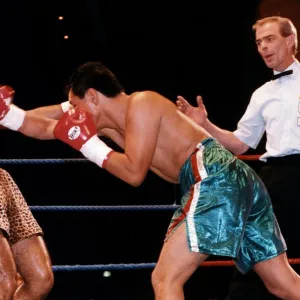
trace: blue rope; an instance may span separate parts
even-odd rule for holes
[[[23,164],[27,164],[31,165],[32,164],[56,164],[77,163],[90,163],[89,159],[83,158],[60,158],[56,159],[52,158],[54,159],[0,159],[0,165],[10,165]],[[245,160],[257,160],[258,155],[245,155],[243,159],[243,155],[241,155],[240,159]]]
[[[140,205],[108,206],[85,206],[81,205],[75,206],[30,206],[31,211],[148,211],[153,210],[151,211],[166,210],[171,210],[173,211],[179,207],[179,205]]]
[[[60,159],[0,159],[0,165],[7,165],[26,164],[57,164],[76,163],[89,163],[90,161],[85,158],[68,158],[64,159],[58,158]]]
[[[52,267],[53,271],[87,271],[116,270],[124,270],[145,269],[152,269],[154,268],[156,264],[154,263],[143,263],[135,264],[132,263],[128,264],[119,264],[89,265],[55,265]]]

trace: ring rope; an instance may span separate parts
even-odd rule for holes
[[[156,211],[161,210],[169,210],[173,211],[181,206],[177,205],[173,204],[174,205],[121,205],[109,206],[111,205],[103,206],[93,206],[85,205],[87,206],[81,205],[71,206],[57,206],[53,205],[49,206],[30,206],[31,211],[147,211],[152,210]]]
[[[26,164],[58,164],[79,163],[91,163],[88,159],[84,158],[51,158],[47,159],[0,159],[0,164],[3,165],[7,165]],[[242,160],[259,160],[260,155],[237,155],[238,158]]]
[[[112,270],[122,270],[145,269],[153,269],[157,263],[138,263],[136,264],[132,263],[127,264],[106,264],[84,265],[53,265],[53,271],[91,271]],[[230,267],[235,265],[234,261],[229,260],[219,261],[206,261],[201,264],[200,263],[200,267]],[[300,264],[300,258],[292,258],[294,259],[289,259],[289,263],[292,265]]]
[[[86,211],[125,211],[132,210],[130,211],[151,210],[174,210],[180,206],[174,204],[172,205],[141,205],[107,206],[84,206],[80,205],[74,206],[29,206],[32,211]],[[129,264],[124,264],[82,265],[57,265],[53,266],[53,271],[90,271],[113,270],[121,270],[128,269],[126,270],[141,269],[151,269],[155,267],[156,263],[141,263],[137,264],[131,263]],[[201,264],[200,267],[223,267],[234,266],[234,261],[229,260],[225,260],[221,261],[206,261]],[[300,258],[295,258],[293,259],[289,259],[290,264],[300,264]]]
[[[258,159],[262,156],[260,155],[237,155],[237,159],[238,158],[244,161],[253,161],[260,160]]]
[[[30,206],[31,211],[122,211],[159,210],[175,210],[180,206],[174,204],[172,205],[142,205],[96,206],[83,205],[69,206]],[[79,265],[55,265],[52,267],[53,271],[97,271],[106,270],[151,269],[155,267],[156,263],[137,263],[139,264],[130,263],[128,264],[111,264]],[[78,163],[89,163],[90,161],[85,158],[68,158],[64,159],[0,159],[0,165],[26,164],[55,164]],[[230,260],[226,260],[222,261],[206,261],[201,264],[200,267],[226,267],[235,265],[234,261]],[[261,155],[237,155],[237,159],[254,161],[259,160]],[[296,264],[300,264],[300,258],[287,259],[291,265]]]
[[[0,164],[3,165],[7,165],[26,164],[57,164],[76,163],[90,163],[90,161],[88,159],[84,158],[65,158],[63,159],[60,158],[56,159],[0,159]]]

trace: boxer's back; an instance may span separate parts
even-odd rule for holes
[[[201,142],[204,139],[210,136],[205,130],[179,111],[174,103],[157,93],[149,91],[135,93],[129,96],[129,101],[135,101],[138,97],[138,101],[147,101],[151,102],[150,109],[144,112],[153,116],[153,122],[150,126],[156,126],[158,131],[156,146],[151,166],[170,178],[177,180],[182,165],[195,149],[197,144]],[[128,116],[130,118],[135,118],[135,105],[129,105]],[[154,131],[153,130],[149,130],[150,134]],[[157,125],[157,120],[159,120]]]

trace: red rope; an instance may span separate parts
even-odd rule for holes
[[[201,265],[201,267],[220,267],[233,266],[235,265],[234,261],[229,261],[223,260],[225,261],[204,261]],[[289,259],[289,263],[292,265],[300,264],[300,258],[291,258],[293,259]]]
[[[251,160],[251,161],[255,160],[259,160],[259,157],[262,155],[237,155],[238,158],[242,160]]]

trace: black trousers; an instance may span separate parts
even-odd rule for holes
[[[274,158],[268,159],[268,162],[263,164],[259,174],[265,185],[271,197],[272,202],[275,214],[288,247],[287,254],[289,258],[300,258],[300,245],[297,230],[300,231],[300,154],[296,155],[291,155],[280,158]],[[248,272],[247,274],[243,275],[235,268],[229,289],[229,294],[226,300],[262,300],[279,299],[270,294],[257,274],[253,271]]]

